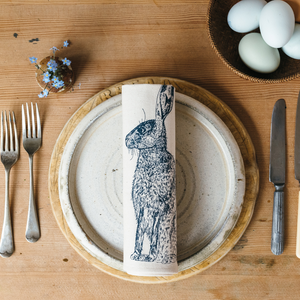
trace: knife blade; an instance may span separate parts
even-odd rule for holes
[[[285,182],[286,160],[286,125],[285,127],[286,119],[286,104],[284,99],[279,99],[275,104],[273,110],[271,128],[270,155],[269,176],[269,180],[275,185],[273,208],[272,233],[271,246],[271,251],[276,255],[280,255],[284,249],[284,190]]]
[[[295,138],[294,155],[294,161],[295,177],[300,183],[300,94],[299,92],[298,98],[296,114]],[[300,193],[299,191],[298,204],[298,215],[297,228],[296,249],[296,255],[299,259],[300,257]]]

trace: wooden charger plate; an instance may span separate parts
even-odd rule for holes
[[[259,177],[254,148],[250,138],[243,125],[235,115],[223,102],[207,91],[200,87],[178,79],[155,77],[146,77],[125,81],[112,86],[98,93],[81,106],[70,119],[62,131],[57,141],[51,158],[49,174],[49,185],[50,199],[54,215],[61,230],[75,250],[90,263],[101,270],[114,276],[127,280],[144,283],[158,283],[174,281],[185,278],[198,273],[206,269],[218,261],[230,251],[241,237],[250,222],[253,213],[258,190]],[[165,277],[149,277],[133,276],[107,265],[89,253],[75,237],[70,229],[62,211],[58,185],[59,179],[59,171],[63,153],[66,145],[70,137],[81,120],[92,110],[98,105],[104,101],[121,93],[123,84],[142,84],[140,83],[155,84],[171,84],[175,87],[177,92],[190,97],[200,102],[206,106],[219,117],[224,122],[231,132],[235,139],[240,149],[243,160],[246,182],[246,188],[241,212],[238,221],[228,237],[214,253],[192,267],[184,270],[174,275]]]

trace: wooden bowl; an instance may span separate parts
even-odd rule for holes
[[[280,49],[279,49],[281,60],[279,68],[274,72],[267,74],[259,73],[252,70],[245,65],[238,54],[238,46],[240,41],[245,34],[234,32],[229,26],[227,22],[227,15],[232,6],[238,2],[238,0],[211,0],[209,4],[207,22],[209,37],[213,48],[224,64],[236,74],[243,78],[256,82],[265,83],[276,83],[288,81],[296,78],[300,76],[300,60],[293,59],[289,57]],[[255,32],[259,32],[258,28]]]
[[[51,57],[49,56],[40,61],[37,65],[41,68],[36,70],[36,78],[37,82],[42,89],[44,90],[44,89],[48,90],[49,93],[64,93],[70,90],[74,84],[75,79],[75,75],[73,71],[71,66],[67,66],[66,70],[64,71],[62,80],[65,82],[65,86],[61,88],[56,88],[50,83],[46,84],[43,80],[43,72],[47,72],[47,63],[50,61]],[[62,58],[56,56],[55,61],[56,61],[58,65],[62,65]]]

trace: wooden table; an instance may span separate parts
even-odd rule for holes
[[[210,46],[206,28],[206,14],[209,0],[161,0],[117,1],[76,0],[70,1],[13,0],[1,1],[0,12],[0,110],[15,110],[19,134],[21,133],[21,103],[35,102],[39,103],[44,135],[43,146],[35,156],[34,169],[36,193],[42,236],[38,243],[30,244],[25,239],[25,230],[27,215],[29,187],[28,155],[21,147],[20,159],[11,171],[11,204],[16,252],[9,258],[0,258],[0,299],[205,299],[300,299],[300,260],[295,256],[297,212],[299,184],[294,178],[294,134],[297,97],[300,87],[300,79],[284,83],[268,85],[253,83],[240,78],[223,65]],[[206,89],[220,98],[235,112],[247,129],[255,146],[260,174],[260,190],[253,217],[248,228],[236,246],[220,261],[202,273],[181,281],[166,284],[148,285],[124,281],[104,273],[89,264],[71,247],[61,232],[52,213],[48,191],[48,171],[51,154],[57,138],[66,122],[83,103],[103,88],[124,80],[142,76],[165,76],[187,80]],[[286,219],[285,253],[279,256],[272,255],[270,248],[273,195],[274,189],[268,178],[270,124],[273,105],[280,98],[285,98],[287,105],[287,174],[285,215]],[[41,59],[51,53],[47,50],[54,46],[60,47],[64,40],[71,40],[71,47],[60,51],[71,60],[77,77],[76,84],[81,83],[81,88],[75,87],[75,92],[58,95],[51,94],[47,99],[39,99],[37,95],[40,90],[35,80],[34,67],[28,59],[31,55]],[[4,199],[4,168],[0,173],[0,224],[2,224]]]

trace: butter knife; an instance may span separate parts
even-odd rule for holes
[[[273,183],[275,187],[273,209],[271,251],[276,255],[280,255],[284,249],[284,190],[285,182],[286,160],[286,125],[285,127],[286,119],[286,104],[284,99],[279,99],[275,104],[273,109],[271,129],[270,154],[269,176],[269,180]]]

